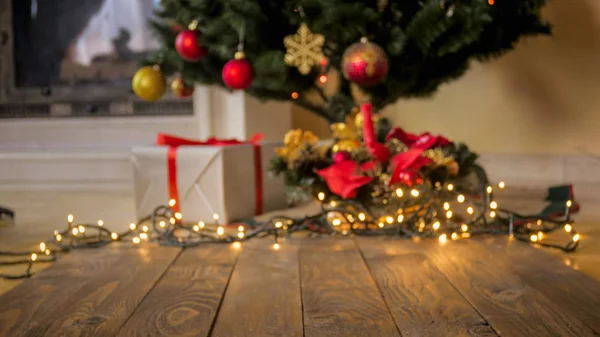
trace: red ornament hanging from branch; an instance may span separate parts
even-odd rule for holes
[[[376,44],[368,41],[366,38],[362,38],[361,42],[353,44],[344,52],[342,60],[342,70],[345,78],[361,86],[373,86],[379,84],[384,81],[389,69],[389,61],[383,49]]]
[[[185,61],[192,62],[196,62],[200,60],[207,52],[207,48],[201,45],[200,36],[199,32],[197,30],[198,25],[198,21],[194,20],[188,27],[188,29],[180,32],[177,35],[175,43],[175,47],[178,53]]]
[[[246,59],[243,51],[238,51],[235,55],[234,59],[227,62],[222,71],[222,78],[224,83],[230,88],[236,90],[243,90],[248,88],[251,86],[253,78],[253,70],[250,62]]]

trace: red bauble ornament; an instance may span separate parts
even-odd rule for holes
[[[177,77],[171,84],[171,89],[174,95],[175,95],[180,98],[186,98],[190,97],[193,93],[194,91],[194,87],[187,84],[185,82],[181,77]]]
[[[207,52],[206,48],[200,45],[199,37],[199,33],[195,30],[188,30],[190,29],[181,31],[177,36],[175,43],[175,47],[180,56],[185,60],[189,62],[196,62],[200,60]]]
[[[222,73],[222,77],[223,81],[229,88],[234,89],[246,89],[250,87],[252,83],[253,77],[253,70],[251,64],[246,60],[243,52],[237,52],[234,59],[227,62],[223,68]]]
[[[361,86],[374,86],[384,81],[389,69],[389,61],[383,49],[376,44],[368,41],[364,37],[361,42],[351,45],[344,53],[342,61],[342,70],[345,78]]]
[[[351,155],[349,152],[345,151],[340,151],[333,154],[332,158],[334,162],[334,163],[338,163],[346,161],[351,159]]]

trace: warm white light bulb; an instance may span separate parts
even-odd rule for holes
[[[572,206],[572,202],[573,201],[569,200],[566,202],[566,206],[570,208]]]
[[[411,195],[414,197],[418,197],[419,195],[419,191],[415,189],[412,189],[411,191]]]
[[[244,238],[245,235],[244,232],[238,232],[238,236],[240,239]]]
[[[442,234],[439,236],[439,240],[441,243],[445,243],[447,240],[447,236],[446,234]]]
[[[444,210],[449,210],[450,208],[450,204],[448,202],[444,202],[443,206]]]
[[[40,251],[44,252],[46,249],[46,244],[43,242],[42,241],[39,245],[40,249]]]
[[[72,234],[75,236],[79,234],[79,230],[77,228],[73,228],[72,230]]]
[[[464,232],[468,231],[468,225],[464,224],[461,225],[461,230]]]
[[[317,198],[318,196],[318,200],[323,201],[325,198],[325,193],[323,192],[319,192]]]
[[[239,242],[234,242],[232,245],[234,249],[238,249],[241,248],[241,243]]]
[[[112,234],[111,232],[111,237],[113,240],[117,240],[118,238],[118,234],[113,232]]]
[[[222,235],[224,234],[224,228],[220,226],[217,229],[217,235],[221,236]]]
[[[398,189],[397,188],[395,192],[398,198],[403,197],[404,193],[403,195],[403,190],[399,188]]]
[[[273,248],[275,250],[279,250],[280,248],[280,247],[279,243],[274,243]]]
[[[544,236],[543,231],[542,233],[541,231],[537,233],[538,240],[542,240]]]
[[[84,233],[85,231],[85,227],[81,225],[77,227],[79,228],[78,229],[80,233]]]
[[[488,186],[486,189],[486,192],[489,194],[491,194],[493,190],[492,186]]]
[[[199,227],[198,225],[194,225],[193,227],[193,231],[198,232],[200,228]]]
[[[48,249],[47,249],[44,251],[45,255],[50,255],[51,253],[52,252]]]
[[[174,215],[174,216],[177,220],[181,220],[182,218],[182,213],[178,212],[177,211]]]
[[[71,223],[74,221],[74,216],[71,214],[69,214],[67,218],[68,222]]]
[[[144,240],[148,239],[148,234],[146,233],[141,233],[140,236],[140,238]]]
[[[97,223],[99,227],[103,227],[104,223],[103,220],[98,220],[98,222]]]
[[[495,210],[496,208],[497,210],[498,205],[496,201],[492,201],[491,203],[490,201],[490,208]]]
[[[170,199],[168,203],[170,207],[172,207],[176,205],[176,200],[174,199]]]
[[[451,235],[451,239],[454,240],[458,239],[458,234],[456,233],[452,233]]]
[[[238,225],[238,230],[239,232],[243,232],[245,229],[245,227],[241,225],[239,227]]]
[[[219,214],[215,213],[213,215],[213,219],[216,221],[218,221],[220,218]]]
[[[398,214],[397,221],[400,223],[402,223],[404,219],[404,217],[401,213],[399,216]]]
[[[148,226],[144,225],[142,228],[143,232],[148,232],[149,229]]]
[[[454,189],[454,185],[452,184],[448,184],[447,187],[448,190],[451,191]]]
[[[530,241],[535,242],[539,241],[538,240],[538,239],[537,235],[533,234],[530,236]]]
[[[452,218],[453,214],[454,213],[450,210],[449,209],[446,213],[446,217],[449,219]]]
[[[457,200],[459,203],[463,203],[465,200],[466,199],[464,195],[461,194],[457,196]]]
[[[436,221],[432,226],[434,230],[438,230],[440,227],[440,222],[438,221]]]
[[[205,227],[205,223],[203,221],[199,221],[198,225],[200,229],[203,229]]]
[[[166,227],[166,222],[164,221],[160,221],[159,223],[159,227],[164,228]]]
[[[473,207],[469,206],[467,209],[467,213],[471,215],[475,212],[474,211]]]
[[[131,231],[132,230],[135,230],[137,227],[138,226],[134,223],[130,223],[129,227]]]
[[[133,243],[135,244],[139,244],[141,240],[140,239],[139,237],[134,237],[132,240]]]
[[[495,211],[491,211],[490,213],[490,217],[493,218],[497,217],[496,216],[496,212]]]
[[[283,225],[284,224],[280,221],[278,221],[275,223],[275,227],[277,228],[281,228]],[[334,222],[335,224],[335,220],[339,221],[338,222],[338,225],[340,221],[339,219],[335,219],[334,218]]]
[[[358,217],[360,221],[364,221],[366,219],[366,215],[363,213],[359,213]]]
[[[384,223],[383,222],[379,222],[378,225],[381,229],[382,228],[384,227]]]
[[[392,224],[394,222],[394,218],[392,216],[388,216],[386,217],[386,221],[388,224]]]
[[[573,237],[573,241],[576,242],[580,240],[580,236],[579,234],[575,234]]]
[[[505,182],[501,181],[498,183],[498,187],[501,189],[505,188]]]
[[[570,224],[566,224],[564,227],[565,231],[568,233],[570,233],[572,230],[572,226]]]
[[[61,242],[62,240],[62,236],[61,234],[57,234],[55,237],[55,239],[57,242]]]
[[[30,257],[30,258],[32,262],[37,260],[37,256],[38,257],[36,253],[32,253]]]

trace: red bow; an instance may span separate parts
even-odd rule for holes
[[[447,145],[451,143],[448,139],[442,136],[434,136],[429,133],[424,133],[420,135],[413,134],[405,132],[403,129],[396,127],[391,130],[386,137],[386,141],[389,141],[391,139],[396,139],[400,141],[407,146],[412,148],[425,150],[430,149],[434,147],[439,147]]]
[[[205,141],[192,140],[158,132],[156,140],[156,145],[164,145],[169,146],[167,157],[168,180],[169,194],[169,199],[176,201],[172,207],[173,211],[180,212],[180,203],[177,182],[177,163],[176,165],[177,150],[179,146],[226,146],[244,144],[253,144],[254,148],[255,181],[256,189],[256,198],[255,211],[256,215],[262,214],[263,200],[263,187],[262,166],[260,142],[263,138],[263,134],[255,134],[250,141],[241,141],[234,139],[219,139],[212,137]]]

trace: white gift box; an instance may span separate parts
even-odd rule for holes
[[[269,175],[269,161],[276,155],[275,149],[282,144],[274,142],[262,142],[260,146],[261,157],[260,164],[262,175],[262,190],[257,189],[257,182],[254,145],[250,144],[219,146],[178,146],[176,154],[176,176],[180,210],[184,222],[213,221],[213,215],[218,214],[222,223],[229,223],[233,221],[248,219],[257,215],[257,201],[261,199],[258,191],[262,191],[262,213],[287,208],[283,178]],[[168,171],[168,146],[146,146],[133,148],[134,186],[136,214],[138,220],[151,214],[157,206],[169,204]]]

